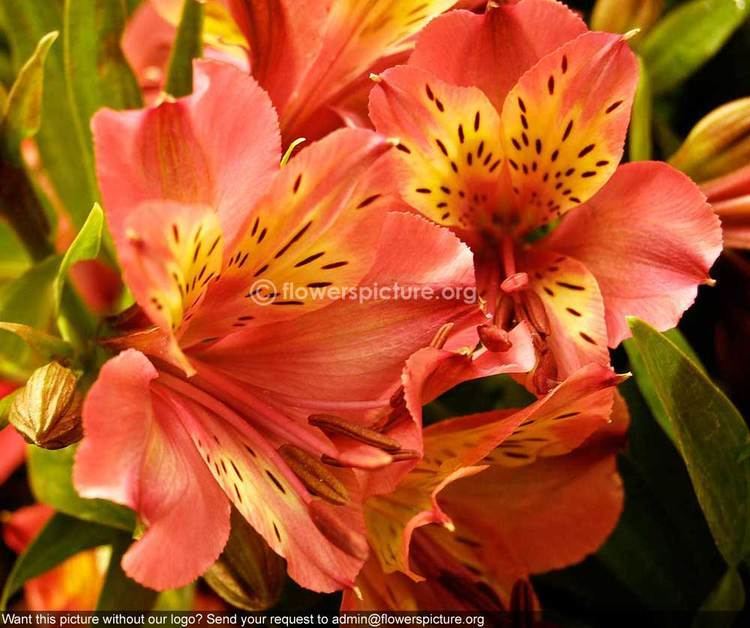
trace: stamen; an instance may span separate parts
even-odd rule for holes
[[[528,274],[524,272],[519,272],[507,277],[501,284],[501,290],[506,293],[509,294],[525,289],[529,284]]]
[[[311,493],[334,504],[341,505],[347,504],[349,500],[349,495],[346,488],[325,466],[321,461],[295,445],[286,444],[279,449],[279,453],[290,468],[298,477]]]
[[[366,560],[369,550],[366,538],[340,519],[329,505],[319,500],[312,500],[308,506],[311,519],[320,532],[334,545],[351,556],[361,560]]]
[[[524,312],[525,317],[537,333],[544,337],[549,336],[551,332],[549,320],[546,311],[545,307],[540,297],[534,291],[527,290],[520,293],[520,302]]]
[[[417,459],[421,457],[421,455],[418,451],[409,449],[403,449],[399,451],[392,453],[391,457],[394,462]]]
[[[301,137],[292,141],[285,152],[282,158],[280,164],[281,169],[286,166],[292,155],[292,154],[297,147],[306,141],[306,138]]]
[[[496,353],[503,353],[509,350],[512,346],[508,332],[496,325],[487,323],[489,324],[483,324],[477,327],[479,338],[483,345],[490,351]]]
[[[447,341],[449,335],[454,323],[447,323],[442,326],[438,331],[435,336],[431,341],[429,346],[438,349],[442,349]]]
[[[367,447],[363,450],[353,450],[341,452],[335,457],[324,454],[321,457],[321,461],[327,465],[336,467],[362,469],[365,470],[375,470],[380,469],[392,464],[393,460],[391,455],[379,449]]]
[[[325,431],[343,435],[372,446],[383,450],[389,453],[396,452],[401,449],[401,445],[393,439],[385,435],[368,428],[348,422],[341,418],[333,415],[323,414],[309,415],[308,420],[310,424],[320,428]]]

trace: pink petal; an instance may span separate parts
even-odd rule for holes
[[[191,322],[189,334],[182,339],[183,346],[239,331],[247,327],[295,317],[330,304],[325,291],[355,286],[373,265],[385,211],[382,182],[373,180],[377,160],[392,147],[383,136],[361,129],[342,129],[303,149],[276,175],[267,193],[254,208],[246,208],[241,234],[233,248],[227,248],[220,279],[209,286],[204,305]],[[303,291],[301,296],[295,292],[295,287]]]
[[[195,89],[193,95],[143,110],[121,112],[105,109],[98,112],[92,120],[97,162],[97,173],[110,227],[116,240],[122,237],[125,218],[143,201],[164,199],[211,206],[218,213],[225,235],[231,240],[244,220],[249,208],[265,191],[281,157],[276,118],[268,97],[251,78],[232,66],[216,62],[196,61],[195,66]]]
[[[0,430],[0,484],[4,483],[16,469],[23,463],[25,456],[25,443],[23,439],[12,426],[8,426]]]
[[[153,383],[159,374],[144,355],[129,349],[106,363],[85,402],[83,412],[85,436],[77,452],[74,473],[74,484],[83,497],[107,499],[134,509],[146,526],[146,530],[123,557],[123,568],[130,577],[147,586],[159,590],[179,587],[191,582],[208,568],[220,553],[229,535],[229,503],[205,466],[169,401],[153,392]]]
[[[594,32],[584,34],[547,55],[523,75],[507,96],[501,115],[504,152],[507,159],[521,231],[534,228],[559,216],[592,196],[613,174],[621,157],[638,76],[637,59],[621,35]]]
[[[630,334],[624,317],[636,315],[661,331],[676,325],[682,314],[694,301],[699,284],[711,282],[707,272],[721,251],[722,240],[719,222],[697,186],[684,175],[663,163],[644,162],[622,165],[603,189],[586,204],[568,216],[543,246],[579,260],[596,278],[604,300],[610,347],[615,347]]]
[[[455,85],[480,87],[490,99],[498,111],[502,108],[506,95],[522,75],[541,58],[586,31],[585,23],[563,4],[552,0],[523,0],[517,3],[503,3],[480,15],[464,11],[453,11],[435,20],[423,30],[409,64],[431,71],[438,77]]]

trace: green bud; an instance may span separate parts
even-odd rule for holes
[[[635,30],[639,31],[634,40],[641,38],[648,29],[659,19],[664,7],[664,0],[597,0],[593,10],[591,21],[593,30],[617,33],[625,33]]]
[[[231,519],[231,534],[223,553],[215,564],[202,577],[216,593],[233,606],[246,610],[258,611],[267,609],[275,605],[279,598],[285,581],[285,562],[267,544],[263,538],[251,527],[237,510],[233,508]]]
[[[697,181],[701,182],[727,174],[750,163],[750,97],[729,102],[713,110],[697,123],[681,146],[669,160],[672,165],[681,170]]]
[[[77,389],[78,378],[72,371],[55,362],[50,363],[34,371],[24,387],[15,396],[9,412],[9,421],[22,436],[30,443],[46,449],[59,449],[70,445],[80,440],[82,436],[81,408],[82,398]]]

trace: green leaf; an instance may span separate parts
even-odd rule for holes
[[[81,227],[93,203],[98,199],[96,182],[89,167],[91,147],[84,144],[79,133],[75,115],[68,96],[67,83],[63,60],[63,46],[53,46],[49,52],[46,67],[43,101],[44,114],[41,127],[35,138],[46,175],[71,218],[75,228]],[[21,65],[33,52],[34,44],[44,35],[52,31],[63,31],[62,1],[56,0],[35,0],[31,2],[20,0],[0,1],[0,21],[8,27],[4,29],[14,68],[18,71]]]
[[[43,360],[50,360],[58,358],[68,358],[72,356],[72,347],[65,341],[57,337],[38,330],[30,326],[21,324],[0,322],[0,329],[12,333],[22,339]]]
[[[741,415],[728,399],[711,381],[703,370],[673,342],[640,320],[630,319],[629,324],[646,373],[653,383],[654,391],[673,430],[675,441],[687,467],[696,494],[718,548],[729,565],[736,566],[745,554],[749,526],[748,513],[750,490],[750,462],[738,462],[739,453],[748,440],[748,429]]]
[[[633,104],[633,108],[629,130],[629,157],[630,161],[648,160],[652,159],[652,99],[649,76],[643,61],[639,57],[639,80]]]
[[[4,610],[10,597],[20,590],[25,582],[46,572],[81,551],[111,543],[119,533],[111,528],[93,523],[86,522],[61,514],[55,514],[42,531],[17,560],[6,582],[0,598],[0,609]]]
[[[37,501],[50,505],[58,511],[83,520],[99,523],[128,532],[133,530],[135,523],[134,513],[128,509],[105,500],[95,499],[84,499],[78,495],[72,483],[72,471],[75,447],[52,451],[30,446],[28,450],[28,468],[32,491]]]
[[[185,0],[179,26],[169,61],[165,92],[176,98],[188,95],[192,92],[193,84],[192,59],[201,57],[202,51],[202,37],[204,13],[203,1],[198,0]]]
[[[104,220],[102,210],[98,203],[95,203],[86,221],[63,257],[60,267],[54,282],[54,298],[55,314],[59,316],[63,289],[69,269],[77,262],[96,258],[100,250]]]
[[[89,122],[96,111],[104,106],[116,109],[134,109],[142,106],[141,92],[136,79],[124,56],[120,43],[127,16],[127,6],[124,0],[65,0],[64,11],[64,51],[63,56],[68,97],[84,160],[82,169],[92,191],[97,190],[94,163],[92,135]]]
[[[646,400],[654,417],[670,439],[675,442],[674,432],[669,418],[660,400],[653,383],[649,376],[636,342],[632,339],[628,339],[623,344],[629,359],[631,369],[642,395]],[[697,356],[679,330],[675,328],[663,334],[685,353],[698,367],[703,368]]]
[[[0,283],[16,278],[28,269],[30,265],[30,259],[17,235],[7,224],[0,222]]]
[[[640,48],[650,75],[653,92],[657,95],[665,93],[674,88],[690,76],[716,53],[750,14],[750,3],[743,0],[693,0],[674,9],[648,33]]]
[[[163,592],[159,595],[154,605],[152,610],[159,611],[190,611],[194,610],[195,591],[195,584],[191,584],[184,587]]]
[[[112,552],[105,580],[96,607],[96,611],[130,611],[151,610],[158,596],[157,592],[142,586],[127,576],[124,572],[121,565],[122,557],[132,543],[132,538],[126,534],[120,534],[112,545]]]
[[[59,257],[51,257],[30,269],[19,278],[7,284],[0,289],[0,321],[18,323],[42,330],[48,328],[52,318],[52,306],[53,300],[52,285],[60,263]],[[0,373],[15,379],[24,379],[33,367],[41,365],[38,361],[34,361],[29,349],[22,340],[5,331],[0,331]]]
[[[742,580],[736,569],[730,567],[706,600],[701,609],[703,611],[739,611],[744,608],[745,600],[745,594]],[[728,625],[732,625],[730,621]]]
[[[39,41],[34,52],[21,69],[11,89],[3,115],[3,130],[6,134],[5,141],[12,150],[16,150],[22,140],[33,136],[38,132],[41,125],[44,87],[45,62],[50,48],[58,36],[58,32],[54,31],[44,35]]]

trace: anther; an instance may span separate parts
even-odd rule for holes
[[[369,550],[366,538],[339,518],[331,506],[319,500],[312,500],[308,506],[311,519],[320,532],[334,545],[351,556],[360,560],[366,560]]]
[[[323,414],[309,415],[308,421],[310,424],[320,428],[325,431],[342,435],[383,450],[389,453],[401,450],[401,445],[395,440],[374,430],[348,422],[341,418],[333,415]]]
[[[539,296],[531,290],[520,292],[520,300],[526,319],[537,332],[544,337],[549,336],[551,330],[549,321],[544,304]]]
[[[528,285],[529,281],[527,273],[523,272],[518,272],[507,277],[501,284],[501,290],[507,294],[511,294],[525,289]]]
[[[477,331],[481,342],[490,352],[501,353],[508,351],[512,346],[508,332],[496,325],[487,323],[477,327]]]
[[[346,488],[326,467],[322,462],[302,449],[290,444],[286,444],[279,449],[279,453],[290,468],[311,493],[332,503],[340,505],[348,504],[349,496]]]

